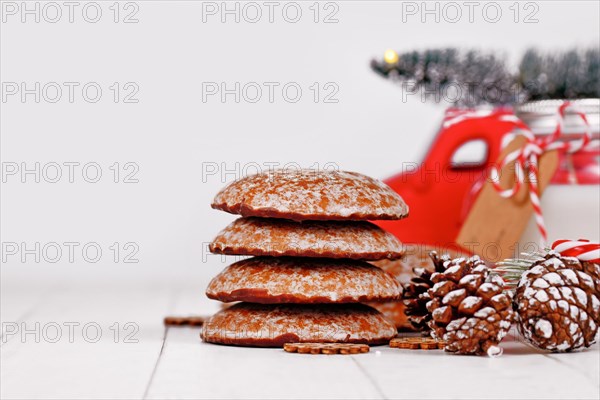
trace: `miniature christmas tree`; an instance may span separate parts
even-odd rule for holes
[[[594,98],[600,97],[600,52],[597,48],[584,50],[571,50],[561,53],[543,54],[534,49],[528,50],[523,56],[516,71],[509,68],[504,57],[494,54],[471,50],[466,52],[453,48],[406,52],[401,54],[388,50],[382,60],[372,60],[371,65],[372,69],[379,74],[403,85],[406,90],[422,92],[427,100],[439,101],[442,97],[440,94],[454,87],[462,93],[453,101],[460,106],[472,106],[485,103],[498,105],[519,103],[536,100]]]

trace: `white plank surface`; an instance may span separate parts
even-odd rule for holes
[[[213,345],[199,342],[199,329],[179,328],[170,328],[164,350],[149,392],[149,398],[250,398],[254,399],[269,398],[381,398],[374,386],[363,373],[352,357],[317,357],[308,355],[288,354],[280,349],[237,348]]]
[[[600,395],[599,379],[597,375],[594,381],[584,370],[597,370],[600,355],[597,345],[585,351],[573,354],[549,355],[536,350],[518,341],[511,335],[503,341],[504,354],[499,358],[460,356],[438,351],[397,350],[383,347],[380,356],[357,357],[364,369],[372,373],[375,381],[382,390],[386,398],[402,399],[425,398],[497,399],[499,398],[556,399],[584,398],[598,399]],[[582,368],[577,370],[557,360],[572,358],[575,354]]]
[[[118,398],[122,399],[203,398],[467,398],[600,399],[600,353],[598,345],[584,351],[568,354],[548,354],[537,351],[510,336],[502,343],[506,353],[500,358],[457,356],[438,351],[415,351],[373,347],[370,353],[352,356],[319,356],[288,354],[279,349],[258,349],[221,346],[202,343],[199,338],[199,328],[163,328],[162,319],[167,314],[190,314],[203,308],[212,312],[215,305],[203,301],[201,292],[190,281],[187,285],[166,290],[160,286],[128,285],[97,287],[56,287],[53,292],[45,293],[43,301],[22,287],[18,290],[2,290],[2,320],[25,322],[30,329],[36,321],[41,323],[73,321],[83,323],[93,321],[101,326],[104,336],[96,343],[87,343],[77,329],[73,344],[64,337],[55,344],[41,339],[38,344],[31,334],[24,339],[14,334],[1,347],[0,395],[3,399],[24,398]],[[115,343],[110,327],[114,322],[139,324],[138,343]]]
[[[170,293],[155,287],[150,291],[121,288],[117,290],[107,288],[61,288],[51,294],[19,322],[19,328],[36,329],[36,323],[40,324],[38,339],[33,333],[26,336],[12,335],[0,346],[2,366],[0,373],[1,387],[0,395],[3,399],[24,398],[140,398],[147,387],[154,364],[158,357],[162,345],[163,333],[161,318],[166,313]],[[123,332],[123,327],[129,321],[140,328],[131,339],[138,343],[124,343],[125,334],[133,332],[133,328]],[[101,337],[96,341],[96,327],[91,327],[84,338],[83,329],[85,323],[93,323],[101,328]],[[79,322],[79,326],[73,328],[72,343],[69,338],[67,322]],[[115,343],[115,331],[110,329],[116,321],[122,329]],[[56,341],[56,329],[49,327],[55,323],[61,327],[61,337]],[[48,327],[45,333],[48,340],[44,339],[44,327]],[[3,316],[3,322],[13,322],[7,319]]]

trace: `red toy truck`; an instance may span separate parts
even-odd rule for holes
[[[508,107],[472,110],[466,113],[455,109],[449,109],[439,132],[422,163],[404,163],[400,173],[385,181],[404,198],[410,208],[410,217],[399,221],[384,221],[377,224],[396,235],[403,242],[449,247],[456,247],[455,242],[462,224],[484,181],[489,175],[491,166],[496,162],[505,143],[511,139],[516,130],[530,128],[536,136],[546,135],[553,132],[556,127],[556,113],[560,101],[547,101],[526,104],[516,109]],[[599,152],[597,145],[593,151],[559,155],[559,166],[550,185],[596,185],[600,184]],[[598,142],[598,120],[600,100],[594,99],[574,102],[577,107],[586,113],[592,132],[592,139]],[[586,127],[578,116],[566,114],[562,140],[578,140]]]

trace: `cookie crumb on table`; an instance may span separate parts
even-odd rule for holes
[[[287,343],[283,345],[284,351],[291,353],[312,354],[325,354],[329,355],[336,354],[350,355],[355,354],[366,353],[370,351],[369,345],[363,344],[357,344],[335,343],[326,344],[322,343]]]

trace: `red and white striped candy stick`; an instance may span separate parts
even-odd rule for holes
[[[563,150],[569,153],[573,153],[595,146],[591,141],[590,127],[586,116],[583,112],[572,109],[571,103],[565,102],[558,108],[558,124],[553,134],[546,138],[536,138],[531,130],[525,130],[518,132],[526,138],[526,143],[523,147],[508,154],[501,161],[499,166],[494,166],[491,171],[491,181],[496,191],[504,198],[510,198],[517,194],[523,185],[528,184],[530,200],[533,207],[537,226],[542,238],[542,244],[547,241],[547,232],[540,203],[540,193],[538,185],[538,158],[544,153],[551,150]],[[580,141],[560,141],[563,128],[565,114],[568,107],[581,118],[585,125],[585,131]],[[503,188],[500,184],[500,170],[511,162],[515,162],[515,181],[513,186],[509,188]]]
[[[600,244],[591,242],[585,239],[580,239],[576,241],[564,240],[557,240],[552,244],[551,248],[566,257],[575,257],[581,261],[585,261],[593,263],[600,264]]]

